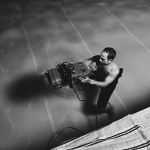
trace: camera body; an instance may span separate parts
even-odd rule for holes
[[[44,85],[45,86],[49,88],[60,88],[69,85],[72,89],[73,84],[78,81],[80,77],[85,77],[90,75],[90,72],[88,68],[85,64],[84,62],[68,63],[70,62],[64,62],[62,63],[57,65],[56,67],[49,70],[48,70],[41,75],[42,77],[42,81]]]

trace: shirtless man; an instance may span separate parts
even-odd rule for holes
[[[111,95],[113,91],[111,93],[110,89],[114,87],[110,86],[117,77],[119,73],[119,69],[118,67],[113,61],[116,56],[116,52],[113,48],[109,47],[105,47],[107,48],[104,48],[100,55],[96,55],[86,60],[85,63],[89,69],[92,73],[93,75],[89,77],[84,78],[80,78],[81,82],[84,83],[88,83],[94,85],[95,85],[101,88],[101,92],[100,92],[97,105],[101,109],[105,108]]]

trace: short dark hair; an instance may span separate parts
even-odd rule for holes
[[[111,58],[113,60],[116,56],[116,50],[114,48],[110,47],[105,47],[107,48],[104,48],[102,52],[104,52],[108,53],[108,57],[109,61]]]

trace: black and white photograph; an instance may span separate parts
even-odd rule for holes
[[[149,67],[150,63],[150,0],[1,0],[0,3],[0,150],[146,150],[150,149],[150,71]]]

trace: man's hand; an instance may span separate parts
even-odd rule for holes
[[[80,79],[82,83],[88,83],[92,84],[93,79],[92,81],[90,78],[86,77],[85,78],[81,77],[78,79]]]

